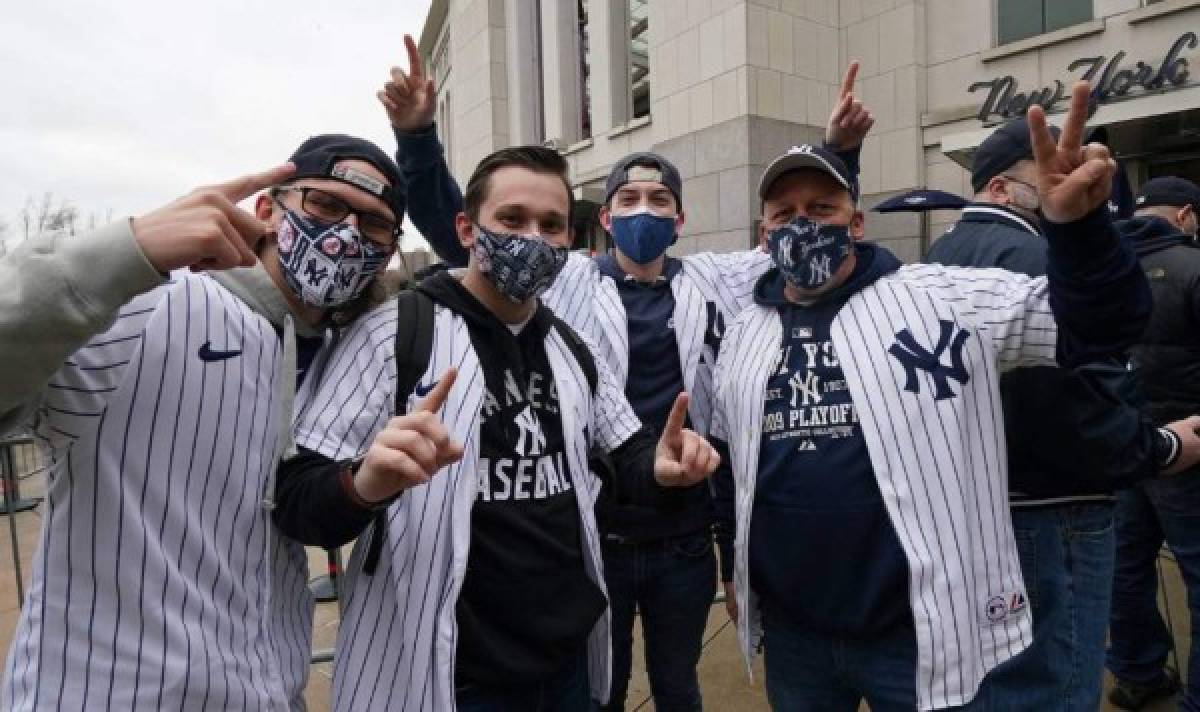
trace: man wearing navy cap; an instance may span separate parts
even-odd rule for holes
[[[1164,667],[1173,643],[1158,611],[1155,561],[1164,540],[1170,547],[1186,585],[1192,621],[1192,650],[1200,650],[1200,485],[1200,468],[1192,467],[1182,476],[1150,480],[1119,493],[1116,511],[1116,558],[1107,666],[1118,680],[1109,700],[1126,709],[1137,709],[1151,699],[1172,693],[1178,686],[1178,672]],[[1119,232],[1132,242],[1152,287],[1154,307],[1148,328],[1133,354],[1141,370],[1149,414],[1155,422],[1164,423],[1200,413],[1200,252],[1195,242],[1200,191],[1194,183],[1176,176],[1148,180],[1136,198],[1134,218],[1118,224]],[[1192,655],[1181,709],[1200,710],[1200,655]]]
[[[1046,365],[1021,368],[1006,373],[1001,380],[1010,475],[1009,496],[1022,569],[1030,587],[1035,639],[1029,650],[991,673],[992,690],[1030,709],[1053,709],[1067,699],[1072,709],[1097,709],[1099,702],[1113,548],[1112,507],[1114,488],[1156,475],[1163,469],[1180,467],[1179,457],[1196,458],[1200,440],[1181,423],[1160,430],[1133,407],[1113,407],[1115,392],[1128,388],[1133,377],[1120,361],[1089,364],[1073,371]],[[934,243],[927,256],[929,262],[971,267],[997,267],[1034,277],[1047,275],[1049,245],[1041,230],[1040,201],[1031,184],[1037,179],[1027,121],[1022,117],[999,127],[975,152],[971,177],[976,199],[963,209],[961,220]]]
[[[671,161],[655,153],[634,153],[618,161],[609,174],[600,222],[613,238],[615,251],[590,261],[574,259],[546,299],[566,317],[572,304],[588,303],[594,313],[596,342],[623,384],[632,407],[643,422],[661,431],[676,393],[690,392],[689,422],[696,431],[707,434],[712,408],[713,388],[712,371],[726,323],[750,302],[752,285],[770,264],[765,252],[755,248],[725,254],[699,253],[677,258],[666,255],[686,224],[681,176]],[[607,710],[623,710],[631,667],[634,617],[639,613],[645,641],[646,666],[656,709],[672,712],[702,709],[696,669],[716,585],[710,487],[704,483],[670,492],[659,507],[633,506],[602,497],[598,507],[607,582],[613,618],[613,686]],[[858,65],[855,61],[848,68],[824,138],[857,171],[857,153],[874,120],[853,93]]]
[[[904,265],[884,248],[861,240],[864,226],[846,172],[820,147],[801,147],[775,159],[760,184],[762,228],[774,267],[756,284],[755,301],[730,326],[722,343],[714,380],[718,384],[711,430],[723,460],[714,477],[724,580],[735,582],[740,643],[747,660],[763,645],[768,696],[774,709],[854,711],[864,697],[872,709],[943,709],[976,703],[994,709],[1062,709],[1029,705],[991,689],[983,677],[1030,645],[1029,589],[1023,582],[1008,509],[999,372],[1026,363],[1075,365],[1135,342],[1149,310],[1149,291],[1131,250],[1112,230],[1104,203],[1114,164],[1103,146],[1081,145],[1089,85],[1074,86],[1066,127],[1056,145],[1040,107],[1031,108],[1027,144],[1035,147],[1034,185],[1020,201],[1028,210],[1043,207],[1049,247],[1049,278],[936,265]]]

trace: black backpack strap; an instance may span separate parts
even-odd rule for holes
[[[574,329],[557,316],[553,316],[553,325],[565,342],[583,371],[588,383],[591,393],[595,395],[598,383],[598,374],[593,354]]]
[[[434,323],[434,304],[428,295],[415,289],[401,291],[397,296],[397,325],[394,351],[397,375],[394,394],[395,402],[394,413],[399,416],[407,412],[408,398],[427,368],[432,354]],[[372,575],[377,568],[387,524],[386,508],[381,508],[376,512],[372,527],[372,533],[363,567],[364,574]]]

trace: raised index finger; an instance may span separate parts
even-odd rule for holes
[[[229,181],[212,186],[213,189],[231,202],[235,204],[287,179],[296,171],[295,165],[290,162],[260,173],[246,175]]]
[[[686,419],[689,396],[686,392],[682,392],[677,396],[664,427],[664,436],[672,437],[680,435]]]
[[[422,61],[417,46],[411,35],[406,34],[404,37],[409,63],[409,76],[415,79],[422,79],[424,75]]]
[[[423,411],[435,413],[441,409],[456,378],[457,374],[456,368],[451,367],[444,372],[438,381],[420,403],[416,407],[415,411]]]
[[[858,60],[854,60],[848,65],[841,87],[840,98],[844,98],[853,92],[857,73],[859,69],[860,64]]]
[[[1072,152],[1081,150],[1085,123],[1088,117],[1090,86],[1086,81],[1075,82],[1073,87],[1068,111],[1058,146],[1063,149]]]

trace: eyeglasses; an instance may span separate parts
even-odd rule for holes
[[[366,238],[389,249],[395,246],[403,231],[396,221],[374,212],[355,209],[341,198],[318,188],[303,186],[285,186],[274,189],[276,194],[284,192],[298,192],[301,196],[301,208],[305,214],[321,222],[334,223],[345,220],[351,214],[355,215],[358,228]]]

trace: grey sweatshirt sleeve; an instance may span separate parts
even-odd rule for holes
[[[25,241],[0,258],[0,433],[12,428],[70,354],[111,326],[121,306],[137,295],[155,288],[167,279],[149,263],[134,238],[128,218],[91,233],[76,236],[44,235]]]

